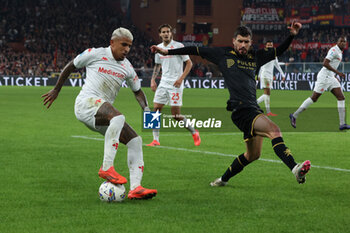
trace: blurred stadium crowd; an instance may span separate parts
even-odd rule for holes
[[[148,48],[150,45],[158,43],[136,28],[126,15],[116,14],[113,9],[106,4],[104,0],[99,1],[91,0],[33,0],[29,1],[13,0],[0,0],[0,75],[49,76],[51,72],[59,72],[65,64],[87,48],[108,46],[108,37],[116,27],[122,26],[131,30],[134,36],[133,46],[128,58],[136,68],[142,71],[153,67],[154,57]],[[349,15],[349,9],[350,5],[348,0],[304,0],[301,5],[299,0],[287,0],[280,6],[278,1],[245,0],[243,7],[278,7],[284,8],[285,17],[294,15],[297,9],[304,7],[310,7],[314,10],[326,14]],[[303,29],[298,37],[298,43],[318,42],[325,43],[334,43],[340,35],[349,35],[349,29],[337,27]],[[319,49],[298,50],[291,48],[279,60],[283,62],[321,62],[326,55],[328,48]],[[197,63],[192,67],[191,76],[210,77],[219,75],[212,65]],[[268,39],[272,39],[276,44],[280,43],[280,32],[260,37],[255,46],[261,46]],[[344,53],[344,61],[349,61],[350,50],[348,48]],[[85,22],[95,22],[89,25]]]
[[[285,2],[277,1],[251,0],[244,0],[244,7],[254,7],[279,8],[284,8],[284,18],[299,18],[302,23],[307,19],[319,15],[327,16],[342,15],[346,16],[350,15],[350,4],[348,0],[285,0]],[[349,36],[350,29],[345,27],[337,27],[321,25],[319,27],[314,21],[313,24],[312,29],[304,27],[295,41],[300,44],[312,43],[315,42],[335,44],[340,35]],[[292,61],[295,62],[322,62],[328,51],[329,47],[324,48],[308,49],[305,50],[289,49],[279,60],[286,62]],[[280,36],[278,33],[271,36],[269,35],[258,41],[260,45],[266,42],[267,39],[271,40],[276,44],[280,43]],[[348,62],[349,60],[350,51],[349,48],[344,51],[343,61]],[[309,10],[309,12],[305,14],[305,10]]]
[[[12,0],[7,1],[1,1],[0,8],[1,15],[0,22],[0,29],[1,33],[0,42],[0,74],[35,75],[44,76],[49,74],[54,71],[57,72],[69,61],[89,47],[106,47],[109,43],[109,38],[116,26],[122,26],[131,30],[134,36],[134,40],[132,49],[128,57],[136,68],[144,66],[151,67],[153,62],[150,50],[145,48],[155,43],[148,37],[134,26],[131,21],[121,14],[115,14],[111,8],[107,6],[103,0],[99,1],[91,0],[80,1],[62,0],[34,0],[30,1]],[[93,22],[93,24],[88,24],[85,22]]]

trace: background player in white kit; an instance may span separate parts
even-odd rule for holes
[[[272,113],[270,109],[270,90],[271,90],[274,77],[273,73],[274,69],[274,67],[276,67],[282,76],[283,80],[285,79],[285,74],[279,64],[278,59],[276,56],[275,60],[273,60],[267,63],[261,67],[258,76],[260,80],[261,86],[264,90],[264,94],[263,94],[257,99],[257,103],[259,104],[263,101],[264,101],[267,114],[267,116],[277,116],[277,114]],[[268,48],[273,48],[274,46],[272,41],[266,41],[265,48],[270,49]]]
[[[155,56],[155,65],[151,81],[151,89],[155,92],[154,101],[154,111],[161,111],[164,105],[169,103],[171,107],[171,113],[177,121],[183,120],[187,130],[191,132],[195,145],[199,146],[201,141],[198,130],[196,130],[186,123],[188,119],[181,115],[180,110],[182,105],[183,93],[183,81],[190,71],[192,67],[192,63],[188,55],[184,55],[164,56],[157,53]],[[163,24],[158,29],[160,38],[162,39],[162,43],[158,44],[159,47],[166,49],[174,49],[183,47],[183,44],[173,40],[172,31],[171,33],[172,27],[168,24]],[[146,146],[156,146],[160,145],[159,140],[159,129],[153,129],[153,141]],[[155,79],[158,75],[161,67],[162,71],[162,77],[158,89]],[[187,63],[183,71],[183,63]]]
[[[144,168],[142,145],[142,139],[125,121],[125,117],[112,105],[124,80],[133,92],[142,109],[149,111],[146,97],[141,89],[140,82],[132,66],[126,57],[130,50],[132,43],[133,37],[130,31],[124,28],[118,28],[112,34],[109,47],[87,49],[64,67],[54,88],[44,95],[44,102],[48,109],[57,97],[65,81],[76,68],[86,67],[86,76],[85,83],[75,101],[75,114],[78,120],[85,124],[90,129],[98,132],[105,136],[103,164],[98,173],[100,177],[116,184],[122,184],[127,183],[127,179],[116,172],[113,165],[117,150],[120,141],[128,147],[128,164],[130,175],[130,190],[128,194],[128,199],[146,199],[151,198],[157,194],[157,190],[153,189],[146,189],[141,186],[141,182]]]
[[[331,48],[328,52],[326,58],[324,59],[323,66],[319,73],[317,75],[317,80],[315,86],[314,91],[311,97],[307,98],[298,109],[298,110],[289,116],[292,127],[296,128],[296,119],[300,113],[307,109],[310,105],[317,101],[320,96],[327,90],[330,90],[337,99],[337,103],[339,115],[340,124],[339,129],[342,130],[350,129],[350,125],[347,125],[345,122],[346,109],[345,108],[345,98],[343,93],[340,87],[340,82],[335,76],[336,74],[343,78],[346,76],[342,73],[337,70],[337,69],[342,59],[342,51],[346,46],[347,41],[345,36],[341,36],[338,40],[336,45]]]

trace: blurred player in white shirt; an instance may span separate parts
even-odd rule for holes
[[[277,114],[272,113],[270,109],[270,92],[274,78],[273,71],[274,71],[274,67],[276,67],[282,76],[283,80],[285,79],[285,74],[279,64],[278,59],[276,56],[275,60],[273,60],[267,63],[261,67],[259,72],[258,77],[260,80],[261,86],[264,90],[264,94],[263,94],[257,99],[257,103],[259,104],[263,101],[264,101],[267,114],[267,116],[277,116]],[[274,46],[272,41],[267,41],[265,45],[265,48],[273,48],[273,45]]]
[[[190,125],[185,123],[188,121],[180,112],[182,104],[183,88],[184,88],[183,81],[190,71],[192,67],[192,63],[188,55],[177,55],[169,56],[171,55],[164,56],[157,53],[155,56],[155,65],[151,81],[151,87],[152,91],[155,91],[154,101],[154,111],[158,111],[160,112],[165,104],[169,104],[171,107],[171,112],[175,120],[179,121],[183,121],[186,128],[192,135],[195,145],[199,146],[201,141],[198,130],[196,130]],[[171,33],[172,27],[167,24],[163,24],[158,29],[160,38],[162,39],[162,43],[158,44],[159,47],[166,49],[174,49],[184,47],[183,44],[173,40],[172,31]],[[153,129],[153,141],[146,146],[156,146],[160,145],[159,138],[159,129]],[[159,73],[162,68],[162,76],[158,88],[155,79]],[[183,71],[183,65],[184,61],[186,65]]]
[[[298,109],[298,110],[289,116],[292,127],[296,128],[296,119],[300,113],[307,109],[310,105],[317,101],[320,96],[327,90],[330,90],[337,99],[337,104],[340,124],[339,129],[344,130],[350,129],[350,125],[347,125],[345,121],[346,110],[345,107],[345,98],[340,86],[340,82],[335,75],[338,75],[344,79],[345,75],[337,70],[337,69],[342,59],[342,50],[346,47],[347,41],[346,36],[341,36],[338,40],[336,45],[331,48],[328,52],[324,60],[322,69],[320,71],[317,75],[317,80],[315,86],[314,91],[311,97],[307,98]]]
[[[133,39],[131,32],[127,29],[123,28],[118,28],[112,34],[109,47],[101,48],[91,48],[86,50],[65,66],[60,75],[55,87],[47,93],[43,95],[44,99],[44,105],[48,104],[47,109],[55,101],[64,83],[71,73],[78,68],[86,67],[86,76],[85,83],[75,101],[75,114],[78,120],[85,124],[90,129],[100,133],[105,136],[103,164],[98,173],[100,177],[109,181],[115,184],[123,184],[127,183],[127,179],[116,172],[114,168],[114,161],[120,141],[128,147],[127,157],[130,176],[130,190],[128,194],[128,199],[148,199],[153,197],[157,194],[157,190],[153,189],[146,189],[141,186],[144,166],[141,137],[125,122],[125,118],[123,114],[113,106],[113,103],[124,81],[125,81],[133,92],[142,109],[149,111],[147,100],[141,88],[140,82],[137,75],[132,66],[126,57],[130,50]]]

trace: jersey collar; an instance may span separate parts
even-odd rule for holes
[[[337,45],[335,46],[338,51],[342,53],[344,52],[337,46],[339,45]]]
[[[167,46],[166,45],[165,47],[163,42],[163,46],[166,48],[171,47],[172,43],[173,43],[173,39],[172,39]]]
[[[111,46],[107,47],[107,54],[108,56],[111,60],[116,62],[119,63],[123,62],[125,60],[119,61],[115,60],[115,59],[112,53]]]

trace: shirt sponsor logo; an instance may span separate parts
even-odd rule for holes
[[[112,69],[106,69],[102,67],[99,67],[98,70],[98,72],[111,75],[115,77],[117,77],[121,79],[124,79],[125,75],[119,73],[111,70]]]
[[[229,68],[235,64],[235,63],[234,59],[228,59],[226,60],[227,64],[227,68]]]

